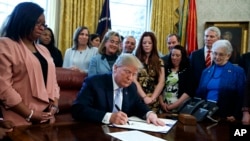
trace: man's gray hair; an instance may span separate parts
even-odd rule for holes
[[[139,59],[135,56],[133,54],[127,53],[121,53],[123,54],[119,55],[116,61],[113,66],[114,67],[115,65],[119,67],[120,66],[132,66],[137,68],[138,70],[143,68],[143,66]]]
[[[233,49],[231,43],[227,40],[223,40],[225,39],[221,40],[217,40],[217,41],[213,43],[212,47],[212,51],[213,51],[218,48],[225,48],[226,49],[226,53],[228,54],[232,54]]]
[[[205,32],[210,31],[212,31],[216,33],[217,37],[221,38],[219,37],[221,37],[221,32],[219,28],[215,26],[210,26],[212,27],[208,27],[205,31]]]

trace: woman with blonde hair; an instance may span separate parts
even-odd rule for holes
[[[120,53],[119,47],[121,40],[119,33],[118,33],[114,31],[108,31],[105,35],[98,49],[98,54],[91,59],[89,67],[89,71],[88,76],[92,76],[92,75],[108,73],[112,71],[112,67],[113,65]]]

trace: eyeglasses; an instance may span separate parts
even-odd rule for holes
[[[109,40],[110,43],[117,45],[121,44],[120,43],[119,41]]]
[[[41,27],[47,28],[48,25],[44,23],[40,22],[36,22],[36,24],[35,25],[39,27],[40,27],[43,26]]]
[[[122,69],[122,71],[128,76],[132,76],[130,75],[135,76],[138,74],[136,73],[134,73],[129,70],[125,69]]]
[[[223,57],[227,55],[228,54],[222,53],[212,52],[213,56]]]

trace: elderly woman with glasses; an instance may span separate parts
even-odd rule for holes
[[[212,46],[213,61],[213,65],[203,71],[202,74],[199,86],[197,90],[197,96],[202,98],[206,100],[214,101],[220,109],[214,114],[220,118],[225,119],[232,122],[236,120],[240,120],[242,118],[242,114],[241,110],[242,108],[244,88],[245,84],[246,78],[244,71],[241,67],[234,65],[228,61],[230,58],[233,50],[231,45],[228,40],[217,40]]]

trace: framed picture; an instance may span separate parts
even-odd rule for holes
[[[221,39],[226,39],[230,41],[234,50],[232,55],[231,58],[233,62],[237,62],[239,58],[240,55],[247,52],[248,50],[248,44],[249,22],[206,22],[205,25],[205,29],[211,26],[214,26],[218,27],[221,31]]]

